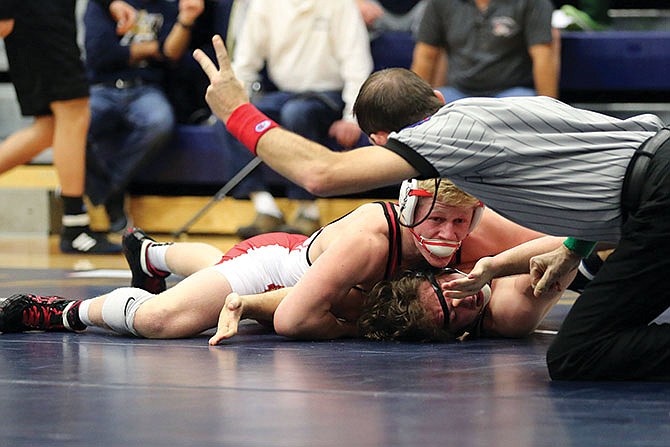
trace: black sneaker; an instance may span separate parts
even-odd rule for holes
[[[123,250],[125,256],[132,274],[131,286],[142,289],[155,294],[161,293],[166,290],[166,285],[165,278],[170,273],[160,272],[155,270],[148,265],[146,255],[148,247],[157,242],[148,236],[140,228],[131,228],[124,234],[122,242]]]
[[[109,228],[109,232],[115,234],[122,235],[126,232],[132,228],[132,219],[128,216],[125,215],[115,220],[110,220]]]
[[[54,296],[41,296],[29,294],[15,294],[8,298],[0,300],[0,332],[6,333],[38,330],[45,331],[80,331],[87,328],[79,319],[78,310],[81,300],[69,300]]]
[[[125,199],[125,192],[118,192],[113,194],[105,201],[104,206],[109,219],[109,232],[122,235],[129,229],[133,227],[131,219],[126,212]]]
[[[89,254],[115,254],[122,252],[122,247],[118,244],[113,243],[108,240],[105,235],[94,232],[86,227],[64,227],[61,234],[60,247],[61,252],[66,253]]]

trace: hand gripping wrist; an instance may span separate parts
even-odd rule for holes
[[[588,257],[593,251],[597,242],[586,241],[569,237],[562,244],[571,251],[578,255],[582,258]]]
[[[278,124],[265,115],[250,103],[245,103],[236,108],[232,113],[226,122],[226,126],[229,132],[256,156],[256,147],[260,138],[271,129],[279,126]]]

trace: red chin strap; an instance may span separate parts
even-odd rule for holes
[[[461,247],[461,241],[456,241],[440,239],[427,239],[422,236],[417,234],[411,227],[409,230],[422,247],[424,247],[433,255],[441,258],[450,257]]]

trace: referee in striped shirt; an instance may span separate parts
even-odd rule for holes
[[[569,312],[546,357],[552,379],[573,380],[670,380],[670,325],[652,323],[670,304],[670,290],[662,279],[670,269],[670,158],[670,131],[655,115],[642,115],[624,120],[574,108],[548,97],[503,98],[469,98],[444,105],[428,84],[406,69],[390,69],[374,73],[361,88],[354,110],[360,126],[375,145],[338,154],[278,127],[252,107],[234,76],[221,38],[214,36],[218,67],[199,50],[194,55],[211,81],[206,98],[214,113],[225,122],[230,131],[273,169],[317,195],[348,194],[399,183],[402,179],[445,177],[504,216],[531,229],[566,238],[565,244],[555,251],[532,259],[530,269],[537,296],[556,285],[556,277],[576,267],[598,242],[617,247]],[[459,291],[478,284],[477,276],[459,283]]]

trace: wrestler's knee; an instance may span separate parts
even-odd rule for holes
[[[118,333],[128,335],[145,336],[142,333],[137,331],[135,327],[135,317],[139,309],[148,301],[156,296],[142,289],[130,287],[125,287],[114,290],[107,295],[102,306],[102,319],[106,326]]]
[[[156,306],[142,306],[136,313],[134,321],[134,327],[137,333],[146,338],[152,338],[156,339],[167,338],[174,338],[173,330],[175,326],[176,318],[176,312],[168,308]]]

